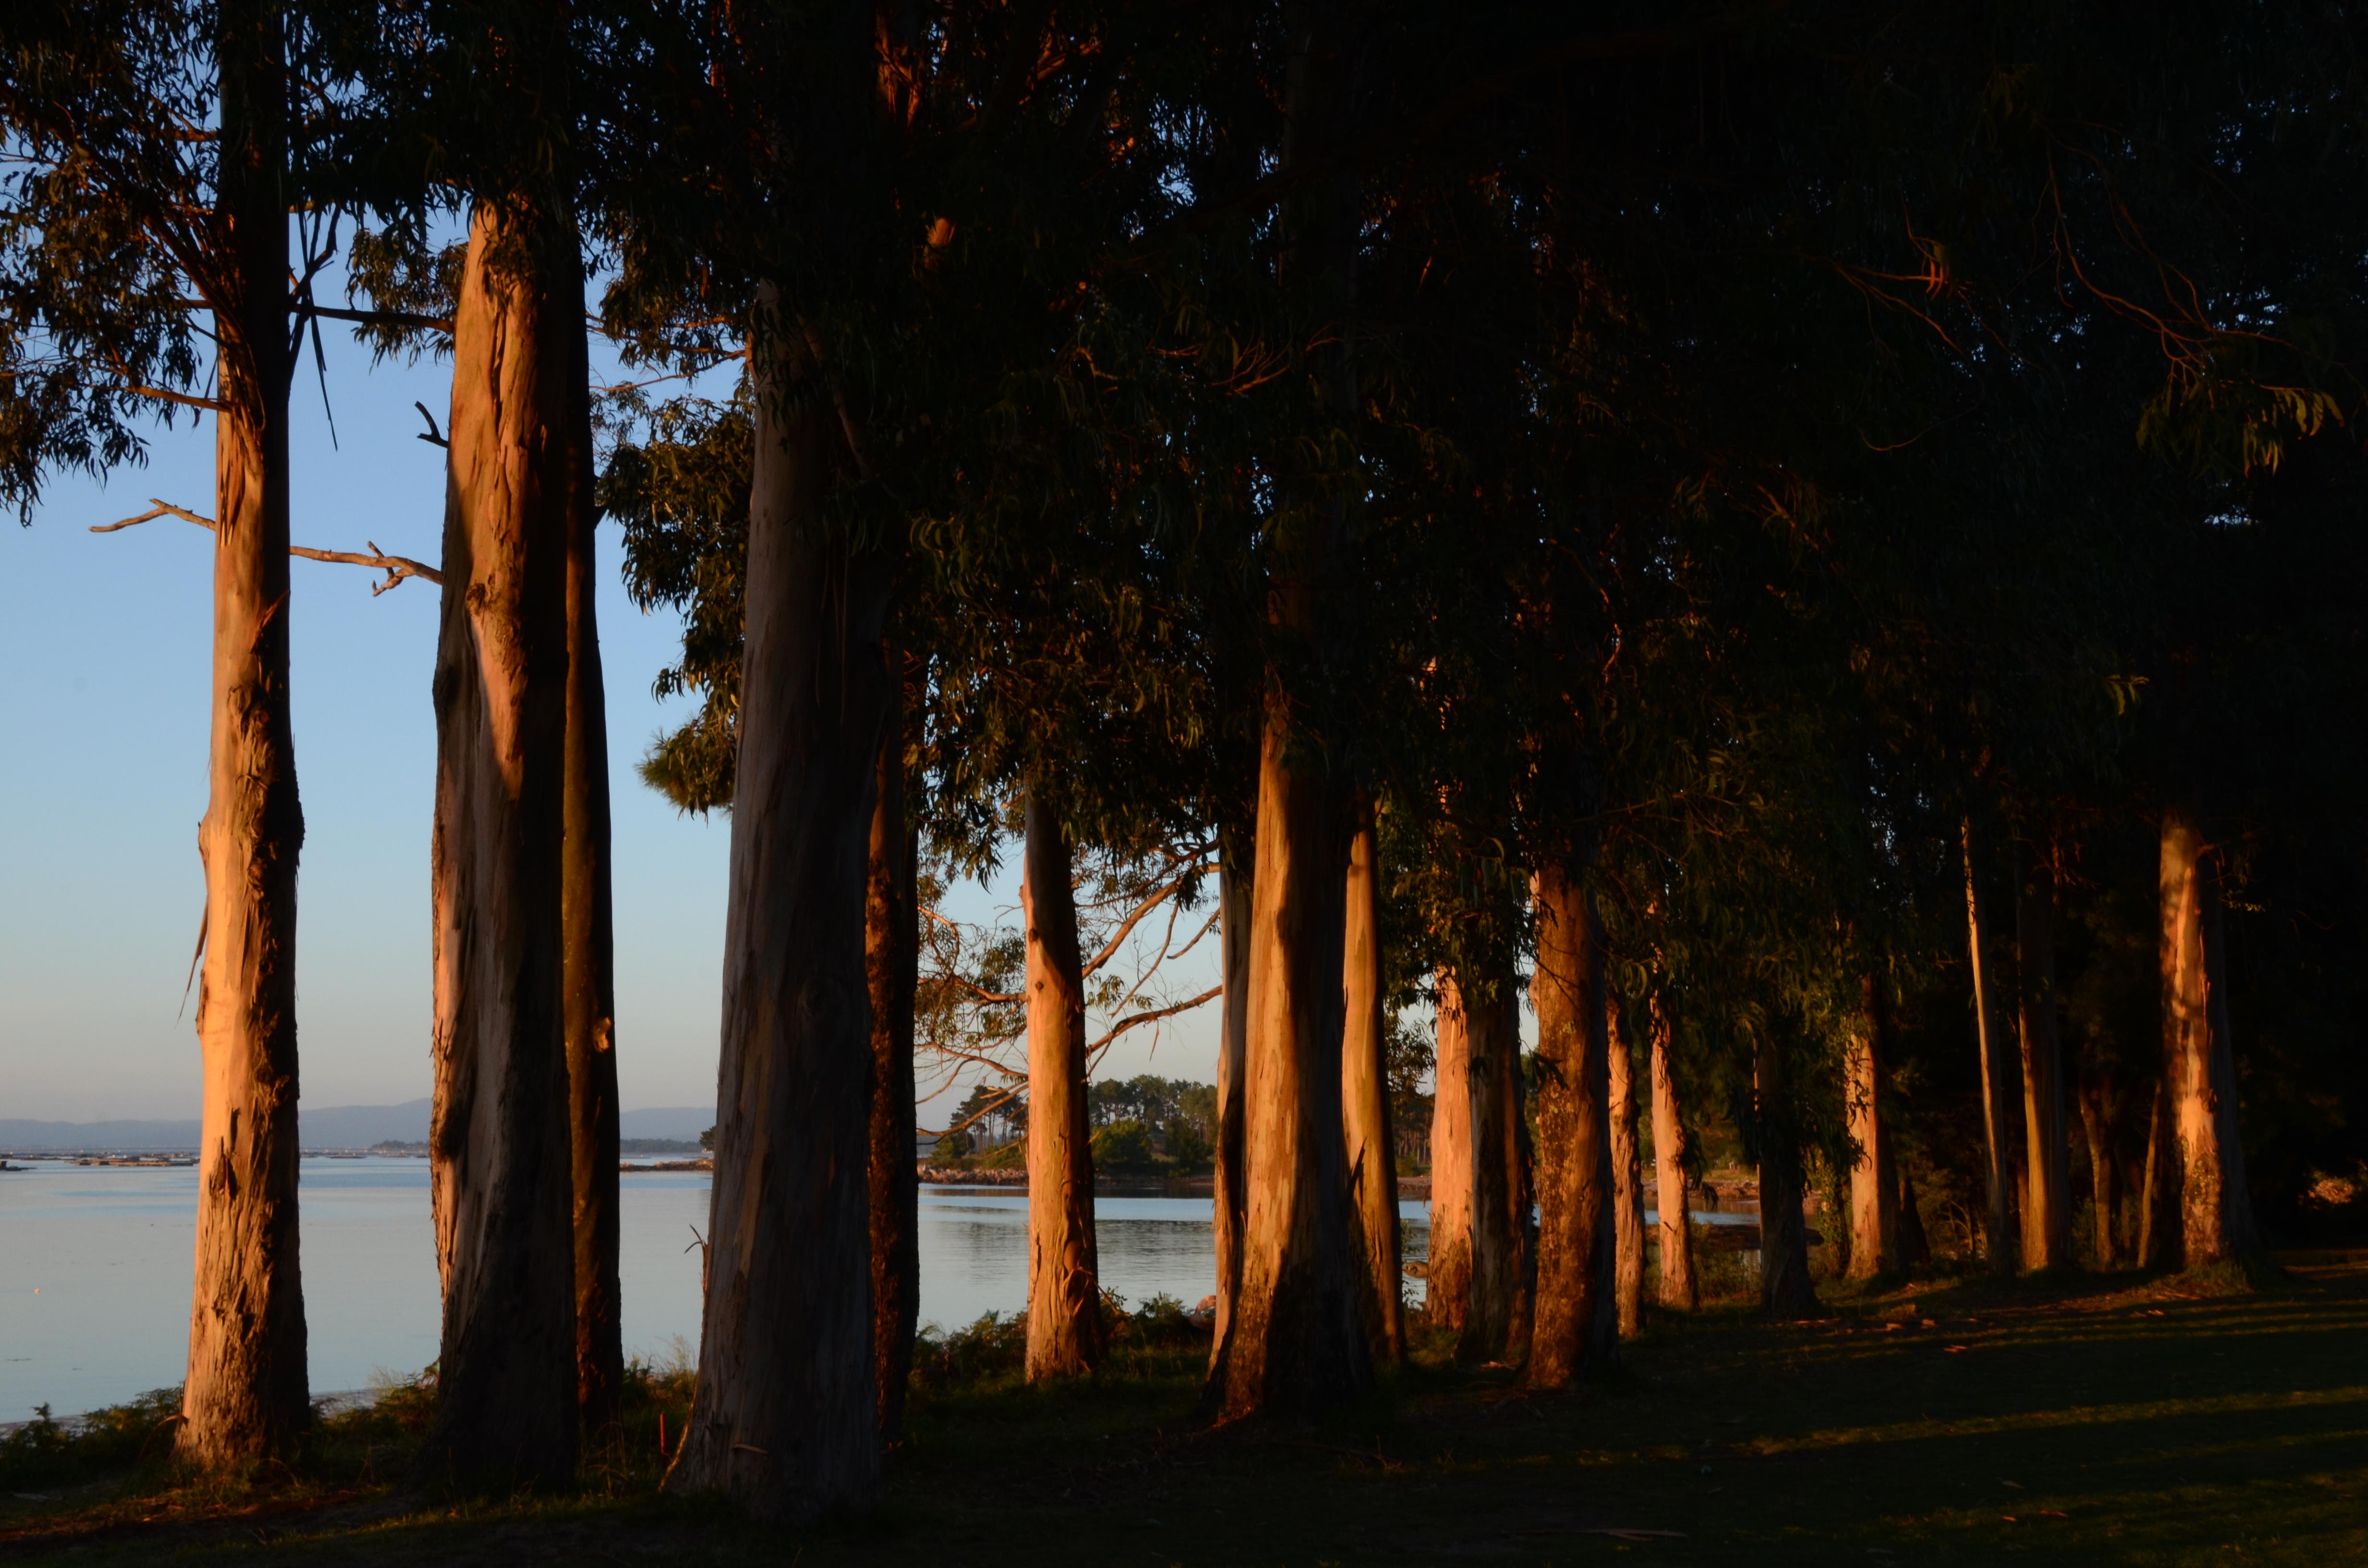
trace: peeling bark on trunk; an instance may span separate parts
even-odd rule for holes
[[[567,558],[578,452],[569,435],[583,331],[579,291],[563,292],[544,272],[552,251],[568,247],[524,208],[483,201],[474,209],[456,318],[441,624],[435,690],[438,746],[434,847],[436,1016],[431,1180],[444,1296],[437,1425],[420,1460],[423,1473],[472,1485],[570,1478],[577,1448],[573,1193],[562,909],[568,657]]]
[[[1615,1250],[1615,1293],[1618,1331],[1622,1337],[1633,1337],[1641,1331],[1644,1303],[1645,1232],[1641,1154],[1637,1134],[1638,1105],[1633,1060],[1619,1003],[1606,997],[1610,1143],[1613,1170]]]
[[[905,764],[901,706],[893,691],[880,753],[869,846],[866,908],[866,973],[870,1003],[872,1077],[869,1157],[869,1189],[874,1358],[880,1434],[884,1443],[900,1437],[916,1326],[919,1279],[914,1013],[918,965],[916,845],[905,805]]]
[[[2019,848],[2017,925],[2019,953],[2019,1015],[2023,1073],[2027,1179],[2022,1217],[2022,1261],[2026,1271],[2069,1267],[2076,1261],[2070,1232],[2068,1163],[2054,956],[2056,892],[2053,868],[2043,856],[2028,855]]]
[[[1029,1051],[1028,1159],[1030,1256],[1026,1374],[1030,1382],[1090,1372],[1100,1358],[1102,1342],[1087,1105],[1087,1039],[1070,851],[1062,825],[1032,786],[1024,807],[1025,838],[1021,901],[1026,931],[1026,978]]]
[[[1212,1378],[1220,1366],[1238,1297],[1242,1232],[1246,1211],[1247,1171],[1243,1157],[1252,880],[1237,851],[1221,847],[1219,887],[1222,955],[1224,963],[1220,1051],[1217,1067],[1213,1221],[1216,1289],[1211,1369]]]
[[[1782,1051],[1772,1031],[1763,1028],[1757,1039],[1754,1078],[1761,1214],[1761,1282],[1763,1308],[1771,1317],[1796,1318],[1813,1314],[1818,1306],[1811,1276],[1803,1207],[1803,1176],[1797,1131]]]
[[[298,1069],[294,971],[298,860],[303,835],[289,709],[289,473],[286,414],[288,371],[283,30],[276,9],[232,3],[221,14],[222,174],[216,224],[224,243],[223,291],[215,317],[220,339],[209,800],[198,837],[206,885],[202,982],[196,1012],[204,1082],[190,1335],[176,1450],[184,1460],[213,1467],[292,1454],[309,1424],[307,1354],[298,1234]]]
[[[1879,1003],[1873,980],[1865,980],[1861,1028],[1849,1043],[1846,1086],[1848,1131],[1859,1152],[1850,1177],[1850,1278],[1869,1279],[1896,1273],[1899,1267],[1896,1233],[1896,1178],[1889,1132],[1883,1111],[1885,1069]]]
[[[666,1484],[669,1492],[726,1492],[760,1518],[805,1519],[876,1498],[880,1469],[869,1250],[868,1137],[871,1027],[863,933],[877,759],[892,694],[883,632],[893,585],[892,562],[877,551],[857,555],[820,513],[840,456],[831,420],[818,411],[768,284],[759,304],[742,707],[734,787],[714,1176],[700,1369],[688,1428]]]
[[[1395,1363],[1404,1355],[1397,1184],[1385,1059],[1377,831],[1372,803],[1363,799],[1358,804],[1345,888],[1343,1092],[1347,1159],[1357,1252],[1362,1262],[1364,1309],[1370,1348],[1376,1363]]]
[[[2260,1252],[2237,1121],[2237,1102],[2226,1000],[2224,918],[2213,851],[2203,843],[2192,812],[2174,806],[2162,813],[2160,866],[2161,945],[2167,1082],[2174,1088],[2170,1119],[2178,1156],[2178,1186],[2184,1264],[2189,1269]]]
[[[1668,1023],[1656,994],[1651,1004],[1651,1066],[1654,1104],[1654,1134],[1658,1190],[1659,1253],[1659,1301],[1663,1306],[1691,1312],[1699,1305],[1684,1164],[1686,1139],[1682,1103],[1674,1078]]]
[[[1539,1147],[1536,1299],[1525,1377],[1535,1387],[1568,1387],[1583,1370],[1610,1365],[1617,1357],[1616,1259],[1606,983],[1601,942],[1590,898],[1577,880],[1551,863],[1532,877],[1539,930],[1532,994],[1538,1017]]]
[[[1518,1006],[1510,976],[1495,976],[1486,1001],[1471,1002],[1455,976],[1443,969],[1438,973],[1436,1092],[1433,1128],[1432,1256],[1426,1293],[1445,1313],[1431,1320],[1458,1330],[1460,1358],[1486,1362],[1516,1352],[1530,1335],[1531,1272],[1528,1224],[1531,1194],[1519,1082]]]
[[[2012,1108],[2018,1103],[2002,1031],[1995,1014],[1996,969],[1977,875],[1975,829],[1969,816],[1963,826],[1969,927],[1969,949],[1983,1093],[1987,1210],[1987,1259],[1991,1272],[2009,1276],[2015,1272],[2021,1244],[2016,1225],[2015,1195],[2021,1163],[2015,1158]]]
[[[568,669],[566,709],[563,898],[566,1049],[570,1119],[578,1411],[586,1432],[607,1429],[619,1420],[623,1371],[619,1272],[620,1161],[615,1019],[613,906],[605,694],[596,613],[598,583],[589,374],[581,329],[571,336],[575,363],[566,369],[574,492],[566,498],[569,545],[566,562]],[[560,299],[581,298],[581,276]]]
[[[2100,1071],[2084,1074],[2078,1087],[2078,1105],[2089,1161],[2091,1179],[2093,1258],[2097,1267],[2109,1270],[2120,1262],[2115,1220],[2120,1202],[2116,1153],[2121,1111],[2120,1097],[2113,1085]]]

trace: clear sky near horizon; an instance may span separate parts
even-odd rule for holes
[[[54,476],[28,528],[0,527],[0,1116],[75,1120],[196,1115],[199,1057],[183,994],[203,904],[195,827],[206,806],[211,535],[170,517],[106,536],[86,528],[148,510],[151,496],[211,514],[211,419],[154,429],[149,462],[96,482],[75,473]],[[298,1010],[302,1100],[316,1106],[400,1102],[429,1093],[429,841],[435,745],[429,696],[439,590],[416,580],[373,599],[367,569],[295,560],[290,607],[294,737],[306,826],[299,888]],[[599,616],[611,748],[620,1094],[626,1109],[713,1103],[729,819],[682,817],[632,772],[650,737],[689,712],[687,701],[656,702],[650,682],[677,648],[677,619],[638,611],[622,592],[614,529],[602,528]],[[291,395],[294,542],[438,559],[443,511],[443,451],[418,439],[420,401],[448,426],[449,365],[429,359],[377,365],[341,331],[324,331],[336,447],[308,352]],[[1097,1075],[1213,1076],[1214,1006],[1122,1041]],[[1017,902],[1006,879],[955,892],[948,911],[973,921]],[[1214,983],[1213,941],[1188,960],[1200,987]]]

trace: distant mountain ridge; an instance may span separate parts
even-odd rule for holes
[[[0,1118],[0,1152],[195,1152],[200,1139],[197,1119],[73,1122]],[[420,1143],[429,1136],[430,1101],[423,1098],[396,1105],[299,1108],[299,1142],[302,1149],[362,1150],[381,1142]],[[714,1122],[713,1108],[676,1107],[622,1112],[620,1119],[620,1137],[693,1141]]]

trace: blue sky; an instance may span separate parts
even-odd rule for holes
[[[86,528],[147,510],[151,495],[211,514],[211,422],[155,430],[149,464],[94,480],[57,477],[28,528],[0,527],[0,1117],[74,1119],[196,1114],[199,1051],[182,996],[203,902],[194,829],[204,810],[211,535],[170,517],[107,536]],[[290,612],[295,742],[307,827],[300,884],[299,1018],[303,1099],[320,1106],[403,1101],[428,1093],[428,863],[434,746],[429,696],[438,590],[416,580],[373,599],[366,569],[295,560]],[[649,684],[679,636],[676,618],[638,612],[620,587],[613,530],[603,528],[600,621],[612,746],[620,1085],[625,1108],[711,1104],[714,1091],[728,819],[684,818],[638,781],[631,767],[651,736],[688,710],[653,699]],[[448,367],[430,360],[377,365],[338,333],[324,334],[338,446],[334,447],[309,361],[293,392],[293,540],[322,549],[380,548],[434,562],[440,548],[443,452],[419,440],[418,400],[448,425]],[[1214,1007],[1110,1056],[1104,1073],[1212,1076]],[[1015,899],[1002,887],[961,889],[948,912],[973,920]]]

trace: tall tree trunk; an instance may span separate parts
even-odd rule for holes
[[[1467,1016],[1451,972],[1441,968],[1435,979],[1433,1074],[1434,1091],[1429,1137],[1430,1182],[1428,1251],[1425,1276],[1425,1314],[1429,1326],[1463,1337],[1470,1325],[1474,1274],[1474,1241],[1478,1179],[1478,1112],[1474,1103],[1473,1046]]]
[[[916,1326],[919,1280],[914,1011],[917,982],[918,953],[916,843],[905,806],[905,747],[900,695],[892,686],[891,707],[883,726],[867,859],[866,957],[872,1071],[869,1153],[869,1193],[873,1334],[879,1428],[883,1443],[900,1437]]]
[[[2116,1179],[2119,1168],[2115,1152],[2120,1117],[2119,1095],[2109,1075],[2100,1068],[2094,1068],[2081,1076],[2078,1098],[2090,1165],[2093,1225],[2093,1257],[2099,1269],[2112,1269],[2119,1261],[2114,1225],[2119,1196]]]
[[[1846,1093],[1848,1131],[1859,1152],[1850,1177],[1850,1278],[1866,1280],[1897,1272],[1899,1265],[1896,1232],[1896,1177],[1889,1131],[1883,1108],[1886,1065],[1880,1007],[1875,983],[1871,976],[1864,981],[1861,1027],[1849,1044]]]
[[[880,746],[893,690],[883,646],[893,562],[877,550],[858,554],[821,514],[840,456],[830,421],[795,383],[808,374],[768,283],[759,292],[742,702],[735,778],[708,1277],[694,1404],[666,1485],[671,1492],[726,1492],[760,1517],[798,1519],[873,1500],[880,1472],[868,1226],[868,1125],[871,1056],[864,942],[870,833]]]
[[[438,744],[434,851],[436,1017],[431,1179],[444,1296],[437,1426],[420,1459],[424,1472],[472,1483],[569,1478],[575,1463],[577,1377],[563,895],[568,687],[567,562],[581,457],[571,422],[582,361],[580,289],[564,290],[575,232],[515,203],[477,203],[456,312],[441,626],[435,691]]]
[[[1690,1220],[1685,1159],[1687,1142],[1682,1105],[1674,1077],[1669,1026],[1657,992],[1650,1002],[1654,1135],[1658,1198],[1659,1247],[1659,1300],[1663,1306],[1691,1312],[1698,1306],[1698,1287]]]
[[[1363,1392],[1372,1380],[1352,1244],[1340,1093],[1345,835],[1338,785],[1326,774],[1295,681],[1301,660],[1281,657],[1268,668],[1262,717],[1249,970],[1244,1134],[1247,1179],[1238,1293],[1213,1372],[1229,1418],[1266,1410],[1304,1412]],[[1353,165],[1339,163],[1282,202],[1278,276],[1301,307],[1340,326],[1315,368],[1324,416],[1346,432],[1356,419],[1356,380],[1349,347],[1360,206]],[[1353,89],[1354,16],[1336,0],[1292,0],[1285,17],[1288,51],[1282,164],[1294,170],[1321,167],[1346,134]],[[1317,585],[1334,579],[1345,528],[1345,497],[1319,475],[1298,475],[1276,542],[1267,600],[1269,621],[1320,669],[1329,641]]]
[[[2075,1262],[2070,1228],[2067,1148],[2054,956],[2056,894],[2054,869],[2045,856],[2019,849],[2017,918],[2020,1021],[2023,1071],[2027,1183],[2022,1220],[2023,1267],[2031,1271],[2069,1266]]]
[[[1461,1358],[1489,1361],[1517,1350],[1529,1337],[1531,1271],[1527,1220],[1530,1196],[1519,1073],[1518,1004],[1508,974],[1479,987],[1486,1000],[1472,1001],[1467,987],[1447,970],[1438,974],[1431,1248],[1427,1300],[1443,1302],[1443,1314],[1431,1320],[1457,1329]],[[1450,1060],[1461,1064],[1454,1083],[1449,1081]]]
[[[1253,880],[1234,835],[1221,837],[1219,888],[1222,957],[1224,965],[1220,1049],[1217,1068],[1213,1221],[1216,1285],[1211,1362],[1212,1377],[1220,1367],[1238,1295],[1242,1233],[1246,1214],[1247,1180],[1244,1153],[1244,1123],[1247,1028],[1249,1013],[1248,981]]]
[[[1899,1257],[1902,1267],[1910,1267],[1929,1263],[1931,1256],[1929,1238],[1921,1218],[1914,1184],[1907,1162],[1902,1159],[1896,1162],[1898,1176],[1898,1217],[1897,1227]]]
[[[1637,1134],[1638,1107],[1634,1070],[1622,1009],[1616,999],[1606,996],[1610,1142],[1613,1169],[1616,1315],[1620,1335],[1632,1338],[1641,1331],[1644,1303],[1645,1233],[1641,1152]]]
[[[1359,799],[1345,887],[1343,1095],[1347,1159],[1358,1253],[1360,1258],[1368,1339],[1376,1363],[1395,1363],[1404,1354],[1398,1199],[1385,1051],[1377,832],[1373,804],[1368,797]]]
[[[1030,1381],[1078,1375],[1091,1370],[1100,1358],[1102,1340],[1093,1207],[1094,1177],[1088,1142],[1084,999],[1069,846],[1053,809],[1031,781],[1024,806],[1025,839],[1021,900],[1026,930],[1026,979],[1029,1051],[1028,1161],[1030,1254],[1026,1372]]]
[[[1755,1052],[1755,1107],[1761,1217],[1761,1287],[1764,1310],[1773,1317],[1804,1317],[1817,1311],[1803,1212],[1803,1176],[1798,1131],[1782,1050],[1772,1029],[1762,1028],[1758,1037]]]
[[[2175,1132],[2173,1071],[2176,1059],[2170,1055],[2171,1036],[2170,1009],[2165,1006],[2165,1078],[2156,1084],[2150,1101],[2146,1157],[2138,1199],[2139,1209],[2137,1262],[2145,1268],[2179,1268],[2183,1252],[2182,1221],[2180,1210],[2179,1153]]]
[[[2174,806],[2162,812],[2160,867],[2161,944],[2167,1081],[2173,1086],[2171,1123],[2176,1142],[2184,1265],[2191,1268],[2260,1252],[2237,1121],[2237,1102],[2226,1000],[2224,917],[2214,853],[2203,841],[2192,812]]]
[[[1525,1377],[1533,1387],[1567,1387],[1588,1368],[1608,1365],[1617,1358],[1616,1258],[1607,1000],[1601,937],[1590,898],[1577,879],[1552,861],[1532,875],[1539,936],[1532,994],[1538,1017],[1539,1163],[1537,1195],[1540,1216],[1534,1315]]]
[[[568,530],[566,570],[568,680],[566,694],[562,913],[564,949],[564,1007],[571,1138],[578,1415],[586,1432],[598,1432],[618,1421],[623,1373],[619,1272],[620,1161],[615,1016],[611,842],[604,688],[596,610],[598,582],[589,373],[581,327],[569,337],[575,362],[565,369],[573,489],[564,502]],[[565,301],[581,298],[580,259],[570,268],[573,246],[554,257],[553,287]]]
[[[206,883],[202,983],[197,1012],[203,1084],[191,1328],[176,1448],[185,1460],[217,1466],[293,1453],[311,1418],[298,1229],[298,1070],[294,968],[298,859],[303,835],[289,709],[288,278],[284,35],[278,9],[233,0],[221,10],[221,169],[216,220],[225,262],[216,316],[219,357],[209,803],[198,835]]]
[[[1987,1211],[1987,1259],[1991,1272],[2009,1276],[2016,1271],[2021,1244],[2016,1223],[2016,1191],[2021,1166],[2015,1155],[2013,1108],[2019,1101],[2003,1032],[1995,1012],[1996,967],[1978,878],[1975,832],[1970,815],[1962,824],[1969,926],[1969,954],[1980,1061],[1985,1132],[1985,1174]]]

